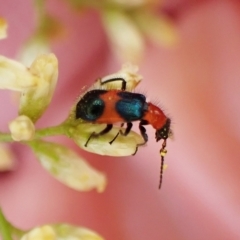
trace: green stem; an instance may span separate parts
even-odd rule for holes
[[[59,125],[36,130],[35,134],[35,138],[37,139],[50,136],[63,135],[68,135],[68,128],[72,127],[71,126],[66,124],[61,124]],[[6,133],[0,132],[0,142],[13,142],[13,140],[10,133]]]
[[[3,142],[12,142],[13,140],[10,134],[8,133],[4,133],[0,132],[0,141]]]
[[[50,136],[63,135],[67,135],[67,127],[65,124],[61,124],[56,126],[44,128],[42,129],[36,130],[35,135],[36,138],[41,138]]]
[[[0,229],[1,235],[3,240],[12,240],[11,233],[11,227],[9,223],[6,219],[1,209],[0,210]]]

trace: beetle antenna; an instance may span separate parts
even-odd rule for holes
[[[160,150],[161,160],[160,173],[159,188],[160,189],[162,184],[163,176],[164,160],[165,154],[166,156],[167,150],[165,149],[166,147],[166,139],[165,139],[162,144],[162,148]]]

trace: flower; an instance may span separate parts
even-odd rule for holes
[[[13,120],[9,123],[9,127],[13,140],[18,141],[27,141],[33,139],[35,132],[35,127],[33,123],[29,117],[27,116],[22,115]]]
[[[66,185],[76,190],[81,191],[88,191],[96,188],[98,192],[103,192],[106,186],[106,178],[104,174],[94,169],[82,158],[73,151],[68,148],[55,143],[53,143],[42,141],[34,141],[29,144],[32,148],[40,161],[43,167],[50,172],[53,176]]]
[[[0,89],[5,89],[17,91],[21,92],[19,111],[19,115],[25,115],[29,117],[34,122],[36,122],[46,109],[51,101],[55,87],[57,82],[58,74],[58,63],[57,59],[54,54],[47,54],[38,56],[29,68],[26,67],[21,63],[3,56],[0,56]]]
[[[88,140],[91,133],[96,132],[100,132],[107,126],[104,124],[100,124],[82,123],[71,129],[69,133],[71,138],[82,148],[87,151],[101,155],[112,156],[117,156],[117,157],[133,155],[136,152],[137,144],[141,144],[143,141],[142,136],[132,131],[127,135],[129,136],[124,136],[120,134],[119,135],[112,144],[109,144],[110,141],[113,140],[121,128],[119,127],[115,127],[107,134],[100,136],[96,138],[92,138],[86,147],[85,145]]]
[[[16,61],[0,55],[0,89],[6,89],[10,90],[19,91],[21,92],[37,86],[38,78],[38,77],[34,75],[29,71],[27,67],[20,63]]]
[[[56,85],[58,77],[58,60],[54,54],[45,54],[37,57],[30,67],[29,71],[32,75],[37,77],[37,81],[35,86],[31,88],[23,90],[20,100],[19,115],[26,115],[31,118],[33,122],[36,122],[41,116],[48,106],[51,101]]]
[[[43,225],[45,226],[38,227],[33,229],[27,233],[22,236],[21,240],[53,240],[57,239],[56,233],[52,227],[48,225]]]
[[[24,235],[20,240],[59,240],[63,239],[68,240],[76,239],[83,240],[103,240],[103,238],[99,235],[93,231],[83,227],[77,227],[66,224],[56,224],[54,225],[44,225],[40,227],[37,227],[33,229]]]

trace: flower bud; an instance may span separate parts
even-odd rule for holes
[[[26,115],[31,118],[33,122],[36,122],[41,116],[48,106],[52,98],[55,87],[57,82],[58,74],[58,62],[56,56],[53,54],[44,54],[35,59],[35,60],[30,67],[29,71],[33,76],[37,76],[37,82],[35,87],[27,89],[23,91],[20,99],[20,103],[19,114],[22,115]]]
[[[22,64],[14,60],[5,57],[0,55],[0,89],[6,89],[10,90],[19,91],[21,92],[31,88],[37,86],[38,78],[37,76],[33,75],[30,73],[28,68]]]
[[[35,132],[35,127],[33,123],[29,117],[22,115],[20,116],[19,116],[15,119],[9,123],[9,127],[11,134],[13,140],[18,141],[27,141],[33,139]]]

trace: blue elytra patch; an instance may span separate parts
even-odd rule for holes
[[[141,94],[128,92],[119,92],[118,94],[121,98],[116,104],[116,110],[121,117],[127,122],[136,121],[141,119],[147,109],[147,105],[145,96]]]

